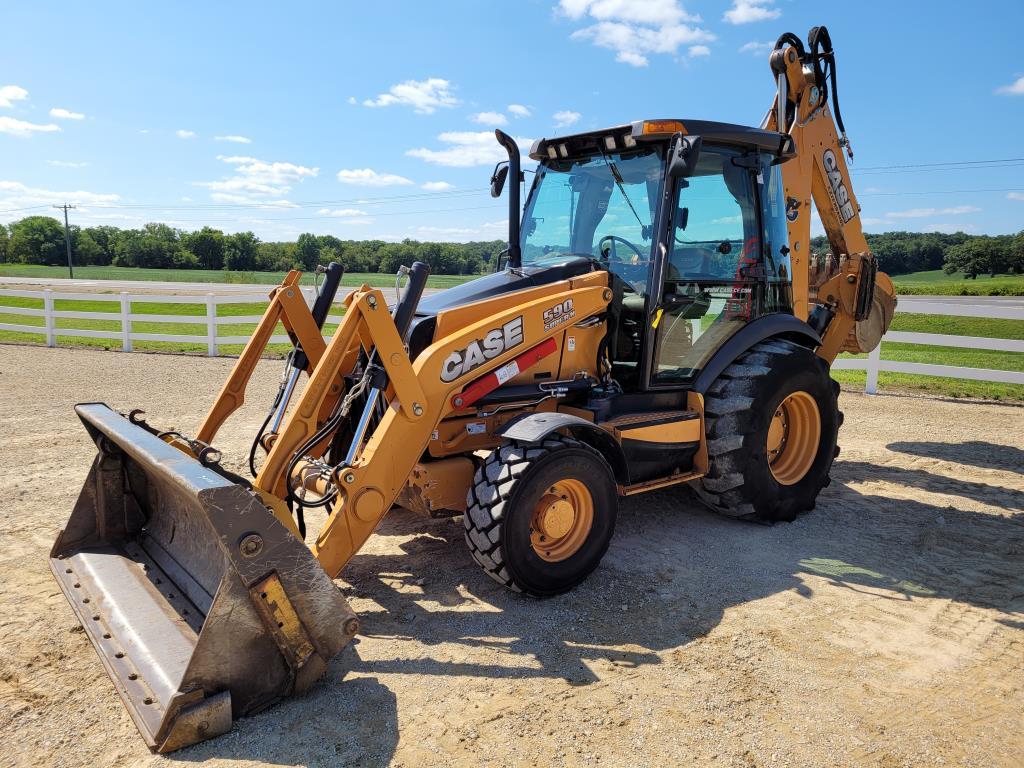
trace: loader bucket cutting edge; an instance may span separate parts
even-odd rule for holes
[[[307,690],[358,630],[358,622],[347,602],[303,542],[287,531],[251,490],[228,480],[101,403],[76,405],[77,413],[99,450],[70,518],[51,550],[50,567],[150,750],[168,752],[229,731],[233,719],[257,712],[281,698]]]

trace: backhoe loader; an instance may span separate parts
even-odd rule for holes
[[[841,351],[867,352],[879,343],[895,308],[894,289],[868,250],[847,164],[852,152],[838,107],[833,48],[825,28],[812,29],[807,47],[793,34],[782,35],[769,59],[777,95],[760,127],[681,119],[653,119],[536,141],[529,152],[537,170],[522,208],[520,149],[511,136],[495,131],[508,156],[490,179],[494,197],[508,186],[509,244],[496,272],[425,298],[426,264],[401,269],[405,289],[390,307],[383,291],[363,285],[343,297],[344,317],[329,339],[321,332],[343,274],[338,263],[325,267],[314,307],[306,305],[294,270],[271,292],[269,306],[198,431],[191,435],[152,426],[138,410],[122,414],[99,402],[75,408],[99,451],[69,521],[51,550],[51,568],[149,748],[164,753],[226,732],[233,721],[309,688],[360,628],[334,581],[394,505],[425,515],[461,515],[470,553],[488,575],[510,589],[541,598],[574,588],[598,566],[613,534],[619,497],[685,484],[720,514],[764,522],[787,521],[812,508],[828,481],[842,419],[829,366]],[[251,447],[249,479],[227,470],[216,447],[218,429],[244,401],[247,382],[279,322],[294,344],[278,394]],[[828,235],[832,253],[821,262],[809,250],[812,201]],[[307,513],[324,522],[307,533]]]

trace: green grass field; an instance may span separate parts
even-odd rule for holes
[[[892,276],[898,292],[904,295],[1017,296],[1024,296],[1024,275],[998,275],[993,278],[986,275],[980,275],[975,279],[966,279],[962,272],[948,275],[941,270],[936,270]]]
[[[144,268],[87,266],[74,268],[75,279],[106,280],[129,280],[241,284],[253,283],[274,285],[280,283],[286,272],[241,272],[217,270],[149,269]],[[0,264],[0,277],[67,278],[67,268],[35,265],[13,264]],[[377,287],[388,287],[395,283],[395,275],[374,273],[351,273],[344,276],[342,285],[352,287],[367,283]],[[474,276],[446,275],[432,275],[428,280],[428,288],[446,288],[466,282]],[[309,282],[309,276],[304,276],[303,283]]]
[[[888,360],[1016,371],[1024,371],[1024,353],[918,345],[885,341],[882,346],[881,357]],[[896,313],[890,330],[899,331],[1024,340],[1024,323],[1014,320],[927,315],[910,313]],[[1024,401],[1024,385],[1019,385],[884,372],[879,373],[879,391],[902,389],[929,392],[950,397],[972,397],[999,400]],[[839,381],[852,387],[863,387],[867,373],[862,371],[836,370],[832,375]]]

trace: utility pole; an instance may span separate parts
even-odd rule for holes
[[[63,209],[64,213],[64,225],[67,259],[69,271],[69,278],[74,278],[73,271],[72,254],[70,237],[68,219],[68,208],[73,209],[77,206],[66,203],[62,205],[54,205],[53,208],[58,209]]]

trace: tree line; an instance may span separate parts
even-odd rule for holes
[[[331,235],[300,234],[295,242],[262,241],[251,232],[228,234],[208,226],[196,231],[183,231],[161,223],[150,223],[139,229],[122,229],[114,226],[70,227],[73,264],[84,265],[248,271],[283,271],[294,268],[310,270],[319,264],[340,260],[349,272],[395,273],[400,266],[418,260],[427,263],[435,274],[471,275],[491,271],[506,242],[500,240],[463,243],[446,243],[417,241],[343,240]],[[865,236],[882,269],[892,275],[942,269],[948,273],[961,272],[968,276],[1008,273],[1024,274],[1024,230],[1015,235],[983,236],[953,233],[890,232]],[[30,216],[0,227],[0,262],[52,265],[67,264],[63,224],[51,216]],[[820,257],[829,252],[827,239],[820,235],[811,241],[812,252]]]
[[[993,275],[1007,273],[1024,274],[1024,230],[1014,235],[970,235],[962,232],[952,233],[889,232],[880,234],[865,234],[868,245],[878,259],[880,269],[892,275],[943,269],[948,274],[962,272],[967,278],[975,278],[980,274]],[[829,252],[828,241],[823,235],[811,240],[812,252],[820,257]]]
[[[413,241],[389,242],[378,240],[348,241],[329,235],[301,234],[294,243],[262,241],[252,232],[226,233],[208,226],[196,231],[183,231],[161,223],[150,223],[139,229],[123,229],[113,226],[69,227],[73,265],[250,271],[284,271],[295,268],[311,271],[317,264],[341,261],[348,272],[395,273],[401,265],[419,260],[428,264],[434,274],[472,275],[488,271],[505,245],[504,241],[445,243]],[[0,262],[49,265],[67,265],[67,258],[63,223],[49,216],[30,216],[0,227]]]

